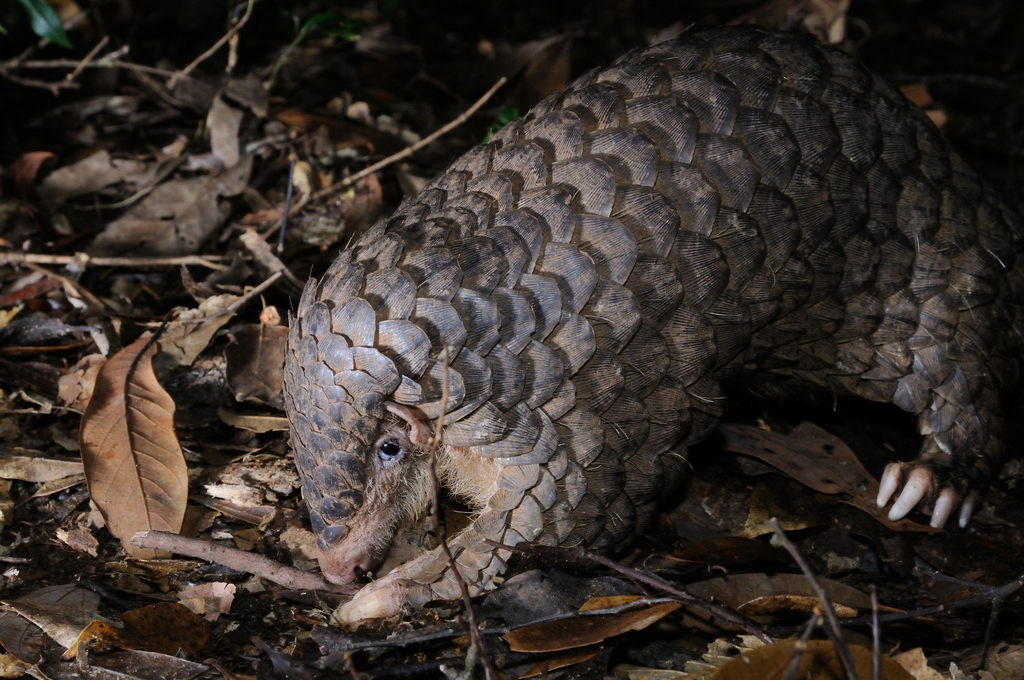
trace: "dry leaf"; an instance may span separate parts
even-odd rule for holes
[[[56,532],[56,537],[62,542],[78,552],[86,553],[93,557],[97,557],[98,541],[86,526],[79,524],[70,529],[58,528]]]
[[[809,422],[802,422],[788,435],[763,430],[742,424],[727,423],[720,426],[724,449],[756,458],[776,468],[795,480],[820,493],[829,494],[847,493],[851,496],[850,504],[870,515],[877,521],[896,531],[936,532],[940,530],[905,519],[893,522],[877,506],[878,483],[867,471],[856,456],[840,438]]]
[[[91,398],[97,374],[107,359],[101,354],[91,354],[84,357],[66,371],[64,375],[58,379],[58,401],[67,408],[77,413],[83,413]]]
[[[197,308],[184,310],[169,324],[159,338],[160,354],[158,365],[163,369],[190,365],[207,346],[216,332],[231,319],[242,297],[228,294],[210,296],[203,300]]]
[[[11,173],[20,192],[25,197],[29,196],[32,187],[42,165],[48,160],[54,157],[53,152],[43,151],[24,153],[13,165],[11,169]]]
[[[747,651],[723,666],[712,676],[716,680],[762,680],[778,673],[778,677],[783,677],[793,654],[794,640],[789,640]],[[833,680],[844,676],[834,647],[830,641],[813,640],[808,642],[795,677],[807,680]],[[850,650],[858,678],[872,678],[872,650],[862,646],[850,645]],[[891,658],[882,656],[880,680],[915,680],[912,676]]]
[[[93,621],[102,618],[98,614],[100,595],[74,585],[61,585],[41,588],[24,597],[13,600],[3,600],[4,604],[40,628],[56,642],[66,648],[72,645],[82,631]],[[6,628],[2,631],[4,644],[10,652],[12,647],[7,647],[7,635],[10,631]]]
[[[236,588],[234,584],[219,582],[213,582],[194,585],[183,589],[177,594],[182,604],[194,613],[203,616],[209,621],[216,621],[221,614],[229,613],[234,599]]]
[[[915,649],[905,652],[896,655],[893,659],[912,675],[915,680],[945,680],[944,676],[940,673],[928,666],[927,658],[921,648],[915,648]]]
[[[45,178],[39,186],[38,191],[42,204],[55,206],[75,197],[91,193],[137,176],[141,176],[147,167],[142,163],[127,159],[112,159],[106,150],[101,150],[73,164],[57,169]]]
[[[237,401],[253,401],[261,403],[270,403],[282,392],[284,359],[288,332],[288,328],[283,326],[269,326],[261,324],[248,324],[232,335],[233,342],[225,350],[227,365],[227,381],[233,392]]]
[[[208,113],[206,122],[210,135],[210,145],[214,157],[221,161],[224,167],[234,166],[239,161],[239,131],[243,117],[243,111],[228,104],[220,97],[215,97]]]
[[[285,431],[289,429],[288,419],[283,416],[249,415],[232,412],[220,407],[218,407],[218,416],[221,421],[233,427],[259,433],[274,431]]]
[[[71,476],[83,474],[82,461],[51,459],[40,457],[22,456],[14,455],[10,452],[2,452],[0,456],[0,478],[11,479],[39,483],[51,482]]]
[[[91,497],[104,516],[108,528],[131,556],[142,559],[156,557],[156,551],[139,549],[130,545],[130,539],[136,532],[154,530],[176,533],[180,530],[187,500],[188,483],[186,465],[174,428],[174,402],[156,379],[151,363],[158,346],[147,338],[141,338],[108,360],[98,375],[93,396],[83,416],[80,432],[80,447]]]
[[[227,218],[230,208],[219,199],[240,194],[246,187],[252,167],[253,156],[247,154],[234,166],[214,177],[177,178],[159,185],[123,216],[108,224],[87,250],[90,255],[180,256],[195,253],[206,240]]]
[[[550,652],[576,648],[598,643],[608,638],[628,632],[645,628],[682,606],[677,603],[663,603],[614,614],[601,614],[589,615],[525,626],[503,636],[513,651],[534,652]]]

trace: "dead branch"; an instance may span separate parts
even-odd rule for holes
[[[347,592],[337,586],[327,581],[319,575],[305,572],[279,563],[264,556],[202,540],[188,538],[162,531],[150,531],[136,533],[131,540],[132,545],[138,547],[166,551],[218,564],[238,571],[252,574],[291,589],[301,589],[324,590],[334,592]]]
[[[390,156],[332,185],[313,194],[312,198],[316,200],[326,197],[353,184],[366,176],[407,157],[449,132],[463,123],[478,110],[507,82],[507,78],[502,77],[479,99],[470,107],[456,118],[426,137],[405,149]]]
[[[236,24],[227,31],[215,44],[180,71],[171,76],[167,84],[169,89],[173,89],[180,79],[186,77],[201,63],[211,57],[215,53],[244,27],[251,15],[255,0],[248,0],[246,11]]]
[[[104,267],[125,267],[200,266],[215,270],[225,270],[227,266],[217,263],[229,259],[224,256],[202,256],[194,255],[174,257],[91,257],[82,252],[71,256],[28,253],[11,251],[9,252],[0,252],[0,266],[11,265],[59,265],[64,266],[75,263],[83,267],[88,264]]]

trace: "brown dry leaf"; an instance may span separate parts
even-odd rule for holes
[[[238,163],[217,176],[173,179],[158,186],[123,216],[108,224],[102,233],[96,237],[88,249],[90,255],[116,256],[129,255],[161,257],[194,254],[211,234],[228,218],[229,207],[221,198],[238,195],[245,189],[251,172],[253,155],[245,155]]]
[[[144,336],[109,359],[100,372],[92,398],[82,418],[80,433],[80,447],[91,497],[105,518],[108,529],[119,539],[129,555],[141,559],[157,557],[156,551],[139,549],[130,545],[130,539],[138,531],[158,530],[176,533],[180,530],[187,500],[188,482],[186,465],[174,428],[175,403],[158,382],[152,368],[152,359],[157,350],[157,344]]]
[[[804,576],[797,574],[780,574],[773,576],[753,573],[727,576],[694,583],[687,586],[687,591],[698,597],[708,600],[712,599],[734,609],[738,609],[750,603],[771,597],[815,597],[814,591]],[[871,607],[869,596],[853,587],[828,579],[819,577],[819,581],[833,603],[854,609],[867,610]]]
[[[234,584],[219,582],[212,582],[199,584],[187,587],[178,592],[178,597],[181,603],[194,613],[203,616],[209,621],[216,621],[221,614],[229,613],[234,599],[236,588]]]
[[[916,680],[946,680],[945,676],[928,666],[928,661],[921,647],[905,652],[893,656],[893,660],[900,664]]]
[[[614,614],[595,614],[525,626],[503,636],[513,651],[534,652],[550,652],[572,649],[598,643],[608,638],[628,632],[646,628],[681,607],[679,603],[662,603]]]
[[[199,354],[205,349],[216,332],[232,318],[234,312],[245,298],[228,294],[207,297],[196,308],[183,310],[166,328],[159,338],[160,352],[157,364],[164,369],[182,366],[190,366]]]
[[[66,529],[62,527],[57,529],[56,536],[60,541],[77,551],[88,554],[93,557],[97,557],[98,541],[88,528],[82,524],[78,524],[70,529]]]
[[[756,458],[776,468],[791,478],[820,493],[829,494],[845,493],[851,496],[850,504],[872,516],[877,521],[897,531],[936,532],[940,530],[905,519],[893,523],[876,505],[878,482],[869,474],[849,447],[839,438],[810,422],[802,422],[788,435],[734,423],[720,425],[724,449]]]
[[[45,641],[45,635],[40,628],[12,610],[0,611],[0,642],[7,651],[21,661],[28,663],[36,663],[40,658],[41,650]]]
[[[37,483],[51,482],[71,476],[83,474],[83,468],[80,460],[63,460],[40,457],[16,455],[10,451],[0,452],[0,478],[7,479],[13,479]]]
[[[326,129],[335,150],[350,149],[359,149],[368,154],[391,155],[404,149],[406,145],[399,137],[390,133],[361,125],[343,119],[308,113],[298,109],[287,109],[276,114],[274,118],[288,126],[304,132],[314,132],[322,127]]]
[[[1024,666],[1024,646],[1002,644],[990,650],[987,658],[986,669],[995,680],[1020,680],[1021,676],[1021,670]]]
[[[94,620],[105,620],[97,613],[101,597],[97,594],[74,585],[61,585],[44,587],[16,600],[4,600],[3,603],[26,619],[40,628],[56,642],[66,648],[72,645],[82,631]],[[7,647],[8,635],[14,632],[5,625],[0,634],[5,647],[11,652],[12,647]],[[16,636],[23,637],[24,633]]]
[[[214,157],[221,161],[224,167],[232,167],[237,163],[240,157],[239,148],[239,132],[243,117],[243,112],[239,109],[226,103],[220,96],[214,98],[206,119],[206,123],[210,136],[210,146]]]
[[[542,677],[548,677],[551,672],[559,669],[568,667],[588,661],[596,656],[597,652],[589,651],[584,651],[571,654],[545,659],[534,664],[519,676],[519,678]]]
[[[262,324],[248,324],[232,335],[233,342],[225,349],[227,364],[227,380],[237,401],[252,401],[260,403],[269,403],[281,394],[283,381],[283,369],[288,330],[285,326],[269,326]]]
[[[22,661],[12,654],[0,654],[0,678],[19,678],[28,676],[33,669],[33,664]]]
[[[201,651],[209,639],[209,630],[205,619],[191,611],[180,603],[159,603],[121,614],[121,619],[125,626],[125,630],[133,642],[133,648],[173,655],[183,654],[190,655]]]
[[[44,179],[37,190],[43,204],[51,206],[59,205],[72,198],[91,193],[120,182],[140,179],[146,168],[144,163],[128,159],[112,159],[106,150],[101,150],[73,164],[57,169]]]
[[[43,151],[25,153],[15,161],[10,171],[22,196],[28,197],[32,187],[42,165],[48,160],[54,157],[53,152]]]
[[[97,374],[107,359],[101,354],[91,354],[84,357],[66,371],[64,375],[58,379],[58,400],[60,404],[77,413],[83,413],[91,398]]]
[[[792,656],[795,641],[789,640],[745,652],[720,668],[712,677],[716,680],[763,680],[783,669],[782,678]],[[808,643],[795,676],[807,680],[833,680],[844,676],[834,646],[829,641],[813,640]],[[872,678],[872,650],[858,645],[849,645],[854,661],[857,677]],[[914,680],[912,676],[891,658],[882,656],[880,680]]]

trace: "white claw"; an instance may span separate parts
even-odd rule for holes
[[[961,507],[959,519],[959,526],[964,529],[969,523],[974,511],[978,499],[976,494],[970,493]]]
[[[906,485],[891,509],[888,518],[892,521],[896,521],[905,517],[926,494],[931,482],[931,474],[926,468],[916,468],[910,475]]]
[[[940,494],[938,499],[936,500],[931,519],[931,526],[935,528],[943,528],[952,512],[959,500],[958,494],[950,488],[946,488]]]
[[[879,509],[885,507],[898,488],[902,477],[902,463],[890,463],[886,467],[881,478],[878,494],[876,502]]]

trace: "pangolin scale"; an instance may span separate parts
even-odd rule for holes
[[[965,498],[964,521],[1002,453],[999,391],[1015,381],[1023,288],[1019,221],[949,146],[927,117],[890,84],[841,51],[801,35],[731,26],[637,50],[574,81],[465,155],[341,253],[321,280],[308,283],[292,321],[285,374],[285,400],[305,499],[327,577],[348,583],[381,559],[399,519],[426,510],[426,445],[438,417],[445,415],[439,466],[443,481],[480,511],[469,528],[451,540],[461,574],[475,593],[489,588],[509,555],[487,542],[580,545],[607,552],[628,544],[654,517],[657,504],[686,475],[688,448],[717,427],[725,402],[721,381],[739,377],[776,389],[820,388],[893,404],[917,416],[923,443],[917,465],[891,468],[882,484],[889,494],[906,481],[901,515],[923,499],[945,515]],[[338,615],[343,620],[393,613],[408,604],[458,597],[458,587],[442,556],[427,553],[370,585]]]

